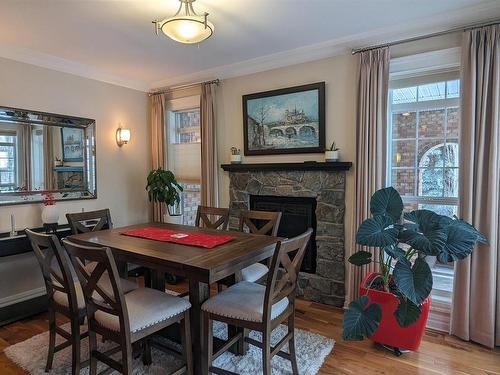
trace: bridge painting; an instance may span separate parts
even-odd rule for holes
[[[246,154],[258,154],[273,153],[290,152],[294,149],[306,150],[311,148],[318,149],[323,146],[319,143],[321,138],[320,113],[320,97],[318,88],[313,89],[276,95],[268,95],[260,97],[256,94],[249,95],[244,100],[245,132]],[[279,92],[284,90],[275,90]]]

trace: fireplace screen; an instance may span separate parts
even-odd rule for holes
[[[305,232],[310,226],[313,230],[313,234],[306,250],[301,269],[302,272],[316,273],[316,216],[315,212],[317,203],[315,198],[302,197],[268,196],[250,195],[250,209],[254,210],[269,211],[282,211],[282,216],[277,236],[291,238]]]

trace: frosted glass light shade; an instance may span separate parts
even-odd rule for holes
[[[123,128],[119,128],[116,133],[116,141],[119,147],[120,145],[120,147],[125,144],[126,144],[130,141],[131,137],[131,134],[130,129]]]
[[[205,26],[205,16],[185,16],[175,16],[165,21],[161,27],[162,32],[167,36],[176,41],[181,43],[190,44],[198,43],[210,37],[214,31],[214,26],[211,22],[207,21]]]

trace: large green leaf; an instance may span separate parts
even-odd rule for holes
[[[428,231],[434,230],[442,227],[441,220],[442,216],[432,211],[423,209],[421,210],[415,210],[408,212],[404,214],[404,219],[405,219],[418,225],[418,230],[424,233]]]
[[[407,259],[401,259],[396,263],[393,274],[394,280],[400,292],[415,304],[419,305],[424,301],[431,292],[433,283],[432,273],[428,264],[421,258],[417,258],[413,266],[411,264]]]
[[[384,251],[390,256],[395,259],[405,258],[406,252],[401,248],[395,245],[390,245],[385,247],[384,246]]]
[[[397,239],[399,229],[394,226],[391,218],[386,216],[375,216],[364,221],[358,229],[356,237],[356,242],[361,245],[376,247],[383,247],[394,243]]]
[[[369,300],[367,296],[362,296],[356,300],[355,300],[350,303],[347,310],[344,315],[343,322],[343,339],[350,341],[359,341],[374,334],[378,328],[382,317],[382,310],[380,305],[373,303],[368,306]]]
[[[399,221],[401,217],[403,209],[403,202],[399,193],[392,187],[388,187],[379,190],[374,193],[371,198],[370,205],[370,209],[371,213],[375,216],[380,215],[385,216],[389,216],[395,223]]]
[[[429,230],[425,233],[421,233],[413,230],[404,230],[400,232],[398,237],[399,241],[407,244],[426,255],[432,255],[437,256],[440,252],[444,246],[446,239],[446,230],[444,229],[438,228],[434,230]]]
[[[371,263],[372,259],[372,253],[365,251],[362,250],[355,253],[349,257],[348,261],[352,264],[358,266],[366,265],[367,264]]]
[[[462,229],[473,234],[473,235],[477,236],[477,241],[483,244],[488,244],[488,241],[485,235],[483,234],[470,224],[454,216],[455,220],[451,221],[451,225],[460,227]]]
[[[400,302],[394,314],[395,317],[401,327],[407,327],[412,324],[416,322],[420,316],[421,312],[421,307],[415,304],[410,300],[400,296]]]
[[[469,230],[465,230],[462,224],[456,225],[451,224],[447,229],[447,235],[445,243],[438,255],[438,260],[443,263],[451,262],[463,259],[471,254],[478,238],[478,235]]]

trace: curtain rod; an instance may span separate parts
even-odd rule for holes
[[[219,85],[220,81],[219,79],[215,79],[213,80],[196,82],[187,84],[174,86],[163,89],[160,89],[156,91],[153,91],[147,94],[150,96],[158,94],[170,93],[171,92],[178,89],[182,89],[194,87],[203,84],[214,84]]]
[[[451,29],[433,33],[414,37],[405,39],[398,40],[391,42],[370,46],[354,49],[352,49],[352,55],[362,52],[384,47],[388,47],[420,40],[435,37],[453,33],[462,31],[466,31],[471,29],[489,26],[499,24],[500,20],[496,20],[491,20],[487,22],[473,24],[465,26],[457,27]]]

